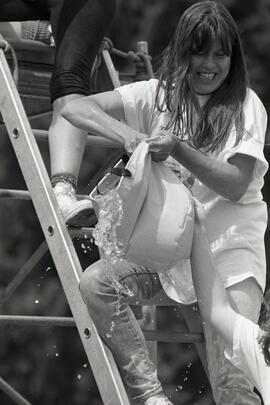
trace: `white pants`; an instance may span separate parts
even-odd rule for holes
[[[242,371],[233,366],[231,362],[226,359],[224,355],[225,344],[223,340],[212,328],[209,324],[205,324],[204,327],[209,374],[211,384],[216,405],[261,405],[260,399],[253,391],[253,386]],[[228,288],[227,291],[233,308],[239,313],[256,323],[258,321],[262,299],[262,291],[255,278],[249,278]]]

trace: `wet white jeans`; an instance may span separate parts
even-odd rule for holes
[[[89,267],[82,275],[80,286],[83,298],[100,335],[113,352],[129,396],[134,403],[143,404],[146,398],[162,391],[161,385],[157,377],[156,367],[151,360],[148,351],[144,336],[129,304],[145,303],[156,295],[161,293],[162,287],[157,274],[153,273],[141,266],[133,266],[127,263],[112,268],[100,260]],[[224,356],[224,342],[212,329],[209,325],[205,325],[206,345],[210,378],[216,405],[260,405],[260,400],[253,392],[253,387],[243,373],[232,365]],[[233,305],[237,311],[257,323],[261,303],[262,295],[261,289],[255,280],[250,278],[227,289]]]
[[[144,404],[146,399],[151,396],[162,391],[161,385],[157,377],[157,372],[156,367],[150,358],[145,339],[138,322],[129,304],[134,304],[147,302],[147,300],[154,297],[162,288],[157,274],[151,272],[140,266],[133,266],[126,262],[124,265],[113,266],[113,269],[102,260],[93,264],[84,272],[80,283],[80,287],[84,301],[101,337],[106,343],[113,353],[121,374],[129,396],[134,404]]]
[[[253,391],[253,386],[244,373],[232,365],[232,363],[225,358],[224,354],[225,344],[221,337],[213,330],[211,326],[206,324],[204,327],[208,365],[210,380],[216,405],[261,405],[260,399]],[[232,305],[236,311],[254,322],[258,321],[259,314],[262,300],[262,291],[257,281],[253,278],[249,278],[228,288],[227,291]]]

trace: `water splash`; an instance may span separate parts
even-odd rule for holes
[[[123,295],[133,296],[133,292],[129,290],[128,286],[123,286],[118,280],[116,273],[120,266],[124,266],[127,262],[124,258],[123,244],[117,239],[117,227],[121,224],[123,213],[123,206],[122,201],[117,189],[111,189],[106,193],[95,196],[99,209],[99,220],[93,232],[93,236],[95,243],[99,248],[101,258],[104,266],[106,266],[106,270],[111,276],[112,284],[116,292],[117,298],[115,315],[117,318],[120,314],[121,308],[121,296]],[[116,325],[116,321],[112,320],[109,331],[104,335],[108,338],[111,338]]]
[[[97,224],[93,232],[95,243],[99,247],[102,252],[103,257],[111,260],[111,258],[118,259],[123,256],[123,248],[121,244],[117,238],[117,228],[121,223],[122,218],[123,214],[122,201],[117,189],[109,190],[106,194],[96,196],[96,201],[99,206],[99,219]]]

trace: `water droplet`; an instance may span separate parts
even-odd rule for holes
[[[35,304],[39,304],[39,300],[35,300]]]
[[[77,377],[78,380],[81,380],[82,376],[81,374],[78,374]]]

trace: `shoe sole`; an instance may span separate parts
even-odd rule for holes
[[[93,208],[81,208],[81,206],[79,210],[79,208],[72,211],[67,215],[64,218],[67,225],[75,227],[80,227],[85,226],[89,227],[94,226],[97,222],[97,218],[94,212]]]

